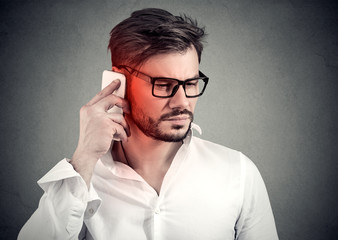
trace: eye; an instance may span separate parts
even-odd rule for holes
[[[193,87],[198,85],[198,80],[193,80],[186,82],[186,84],[185,85],[189,87]]]
[[[161,84],[155,84],[157,88],[158,87],[168,87],[171,85],[167,83],[168,84],[163,84],[165,83]]]
[[[168,83],[160,83],[162,84],[156,83],[155,86],[157,88],[168,88],[172,85]]]
[[[155,81],[154,85],[156,89],[161,90],[170,90],[174,87],[175,83],[175,82],[168,80],[162,79],[164,80],[160,79],[159,79]]]

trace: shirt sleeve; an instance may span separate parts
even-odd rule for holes
[[[264,182],[257,168],[252,161],[242,154],[241,153],[242,177],[242,188],[243,194],[242,207],[239,218],[237,221],[235,229],[236,231],[236,240],[278,240],[278,237],[273,214],[268,195]]]
[[[76,172],[68,161],[68,159],[63,159],[43,177],[38,182],[39,186],[44,190],[44,193],[40,200],[38,208],[33,214],[23,227],[19,233],[18,240],[43,239],[61,239],[59,240],[77,239],[81,230],[83,227],[83,219],[92,217],[99,208],[101,201],[91,184],[89,188],[89,192],[86,184],[80,175]]]

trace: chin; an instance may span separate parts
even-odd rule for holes
[[[171,122],[165,121],[156,121],[151,118],[137,118],[134,116],[132,116],[132,119],[135,124],[138,128],[140,130],[144,133],[143,134],[155,140],[167,142],[179,142],[183,140],[187,135],[190,129],[191,123],[193,121],[188,121],[184,124],[175,124]]]
[[[157,132],[156,136],[152,136],[156,138],[155,139],[167,142],[179,142],[186,138],[186,137],[189,132],[191,123],[187,126],[179,125],[172,125],[170,130],[168,131],[163,131]]]

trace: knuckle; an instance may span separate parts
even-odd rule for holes
[[[119,127],[120,126],[116,125],[112,127],[111,130],[113,133],[114,134],[121,132],[119,131]]]
[[[80,110],[80,116],[83,116],[84,117],[92,115],[94,110],[92,106],[86,105],[85,105],[81,107]]]
[[[114,121],[120,123],[123,121],[123,117],[122,114],[116,114],[114,117]]]
[[[111,133],[113,137],[117,132],[118,132],[116,128],[112,127],[114,128],[111,128]]]
[[[104,90],[99,91],[96,95],[97,96],[102,96],[104,92]]]
[[[118,96],[117,96],[114,94],[110,94],[108,97],[110,101],[112,101],[116,102],[118,100]]]
[[[85,105],[81,107],[80,110],[80,115],[82,115],[86,114],[88,110],[88,107],[89,106]]]
[[[103,121],[103,127],[106,129],[108,129],[112,127],[112,121],[109,119],[105,118]]]

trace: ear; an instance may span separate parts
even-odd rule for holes
[[[119,73],[123,73],[123,71],[115,66],[113,66],[112,69],[112,71]]]

